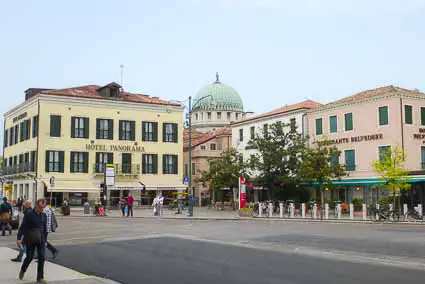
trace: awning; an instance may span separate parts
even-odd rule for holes
[[[107,189],[110,190],[141,190],[143,189],[143,185],[141,183],[137,182],[118,182],[113,186],[108,186]]]
[[[377,177],[372,178],[352,179],[346,179],[336,180],[332,181],[332,186],[369,186],[384,185],[385,181],[378,177]],[[407,178],[407,182],[411,183],[420,182],[424,182],[425,180],[425,176],[421,176],[415,177],[410,176]],[[317,182],[313,182],[309,184],[307,184],[316,187],[320,184]],[[323,184],[326,186],[327,184],[328,183]]]
[[[187,185],[181,184],[175,184],[173,185],[146,185],[146,190],[151,190],[153,191],[160,190],[164,191],[165,190],[182,191],[187,189],[188,187]]]
[[[48,192],[52,191],[55,192],[74,192],[95,193],[99,193],[100,191],[100,185],[98,181],[85,181],[63,180],[55,180],[55,183],[53,187],[51,187],[50,182],[45,180],[43,180],[44,185],[47,187]]]

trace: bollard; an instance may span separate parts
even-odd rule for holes
[[[327,202],[325,205],[325,218],[326,220],[329,219],[329,205]]]
[[[294,218],[294,215],[295,207],[294,203],[290,203],[290,218]]]
[[[313,219],[317,219],[317,204],[314,204],[313,207]]]
[[[305,203],[302,203],[301,206],[301,217],[304,219],[306,216],[306,208]]]
[[[424,217],[423,216],[422,212],[423,214],[422,204],[418,204],[417,208],[418,206],[418,213],[420,217]]]
[[[257,216],[262,217],[262,204],[260,201],[258,204],[259,211],[259,215]]]
[[[270,206],[268,206],[269,212],[269,217],[272,217],[273,215],[273,203],[270,202],[268,205]]]
[[[362,204],[362,212],[363,220],[366,220],[367,218],[367,211],[366,204]]]
[[[380,205],[378,204],[376,204],[376,210],[377,210],[376,214],[375,218],[376,216],[376,220],[379,220],[379,216],[378,212],[380,208]]]
[[[392,211],[393,209],[393,204],[389,204],[389,210]]]
[[[283,218],[284,216],[284,205],[281,201],[281,203],[279,203],[280,211],[280,218]]]
[[[408,205],[407,204],[403,204],[403,214],[405,215],[408,211]]]
[[[337,204],[337,218],[340,219],[341,219],[341,204]]]
[[[354,205],[350,203],[349,206],[350,215],[350,219],[353,220],[354,218]]]

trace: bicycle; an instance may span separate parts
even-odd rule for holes
[[[420,213],[416,210],[412,209],[409,209],[404,215],[403,221],[409,221],[413,219],[414,221],[419,220],[423,220],[423,217],[418,214]]]

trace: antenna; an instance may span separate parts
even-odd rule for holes
[[[123,89],[123,74],[124,66],[122,63],[120,66],[120,80],[121,78],[120,83],[120,84]]]

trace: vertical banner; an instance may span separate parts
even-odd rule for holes
[[[246,180],[244,177],[240,177],[239,180],[239,209],[244,208],[246,205]]]

